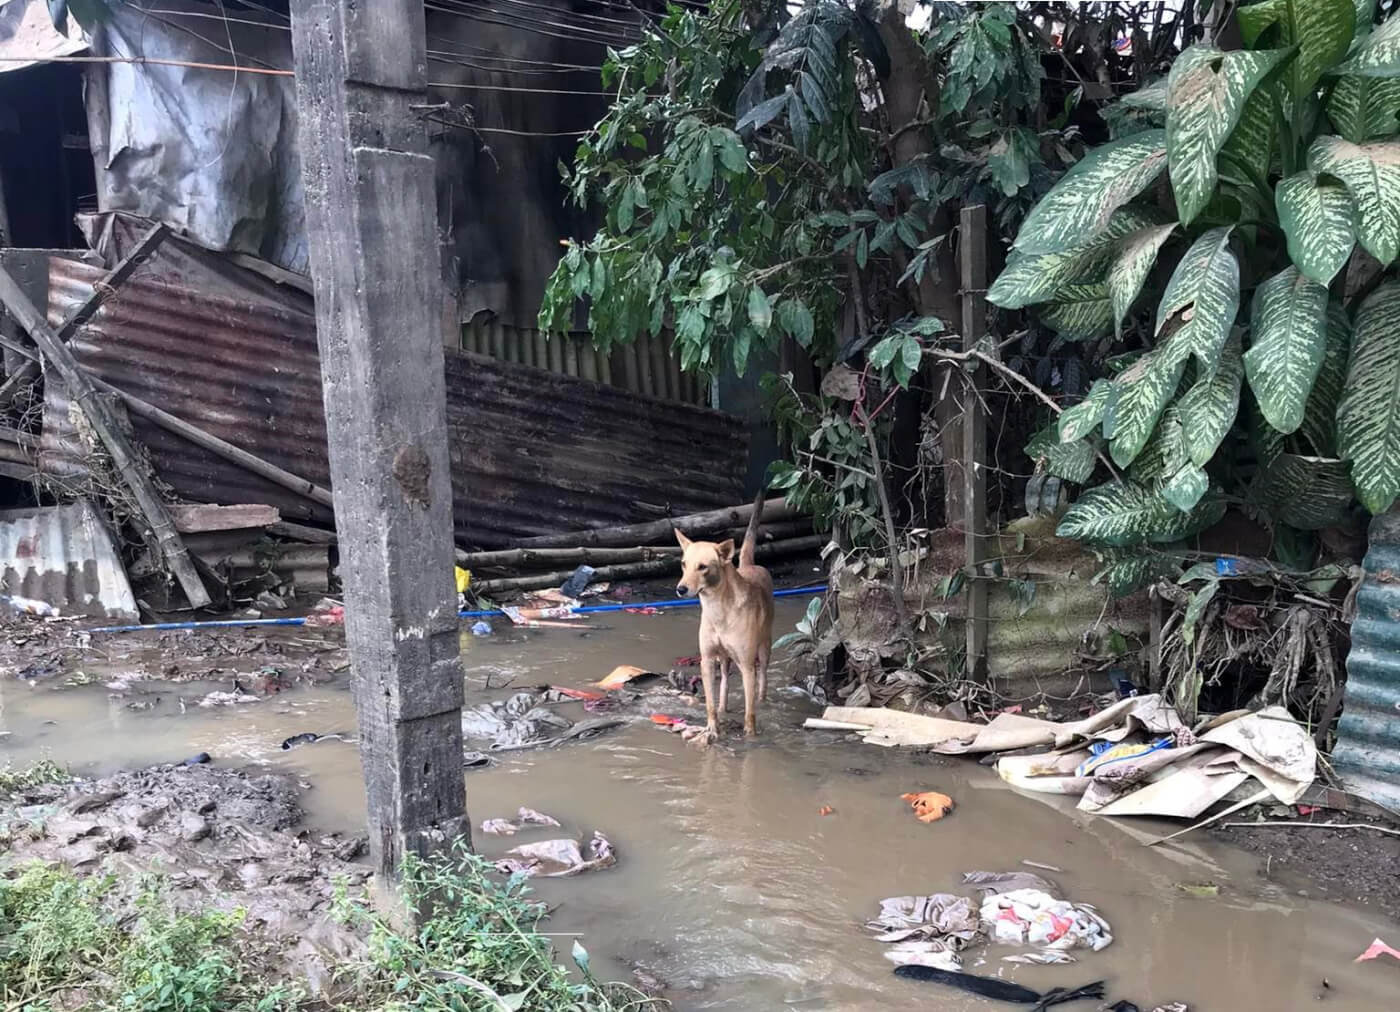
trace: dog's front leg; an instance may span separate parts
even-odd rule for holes
[[[716,710],[718,721],[722,724],[726,715],[728,692],[728,682],[730,671],[733,666],[731,661],[724,659],[719,662],[719,681],[718,698],[716,704]]]
[[[686,740],[696,744],[705,745],[717,741],[720,735],[715,699],[715,680],[727,662],[723,657],[702,656],[701,675],[705,698],[707,719],[707,725],[703,732],[696,730],[685,735]]]

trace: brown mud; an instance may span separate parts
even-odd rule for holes
[[[1267,862],[1198,831],[1162,848],[1142,844],[1178,827],[1163,821],[1087,818],[1061,797],[1019,794],[975,762],[867,747],[834,733],[801,731],[801,721],[820,707],[787,686],[781,662],[776,667],[757,742],[736,739],[737,691],[730,707],[730,740],[700,752],[652,724],[648,710],[695,716],[694,702],[658,691],[616,731],[561,747],[497,753],[490,767],[465,772],[477,849],[493,857],[524,840],[480,834],[483,820],[511,816],[523,805],[553,815],[578,837],[601,829],[618,851],[616,868],[537,884],[540,897],[557,907],[547,930],[581,936],[600,976],[625,978],[634,971],[662,984],[678,1009],[992,1008],[982,999],[898,978],[863,925],[890,895],[958,890],[963,872],[1020,870],[1023,860],[1048,865],[1070,899],[1094,905],[1113,927],[1114,944],[1069,966],[1017,966],[1001,962],[1001,948],[965,953],[965,971],[1009,979],[1039,990],[1106,978],[1110,995],[1147,1009],[1174,1000],[1199,1010],[1328,1008],[1348,1012],[1393,1008],[1400,972],[1382,961],[1351,962],[1378,935],[1395,943],[1400,927],[1382,908],[1321,901],[1262,870]],[[0,764],[50,759],[96,776],[210,752],[216,767],[290,773],[307,786],[298,797],[312,840],[344,841],[363,832],[364,801],[354,740],[327,739],[285,750],[281,742],[298,733],[353,732],[354,719],[338,630],[96,637],[83,648],[36,640],[37,650],[6,648],[0,680]],[[542,684],[584,686],[623,663],[661,672],[695,650],[696,614],[680,609],[656,615],[596,615],[604,629],[588,632],[499,629],[491,638],[462,637],[468,704],[500,699]],[[919,823],[899,795],[928,789],[950,794],[958,808],[939,823]],[[262,676],[272,691],[254,702],[199,706],[207,694]],[[779,602],[777,626],[790,628],[806,601]],[[14,677],[36,655],[59,667],[39,677]],[[556,707],[575,722],[591,717],[574,702]]]

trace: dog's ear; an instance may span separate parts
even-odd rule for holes
[[[735,544],[732,538],[716,545],[717,550],[722,562],[727,563],[731,561],[734,555],[735,549]]]
[[[678,543],[682,549],[688,548],[692,544],[692,540],[685,535],[680,529],[673,529]]]

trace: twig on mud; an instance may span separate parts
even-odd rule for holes
[[[1253,822],[1232,822],[1224,823],[1222,828],[1251,828],[1259,826],[1274,827],[1349,829],[1371,830],[1385,834],[1400,837],[1400,830],[1366,823],[1304,822],[1285,820],[1266,820]]]

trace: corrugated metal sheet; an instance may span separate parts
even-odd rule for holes
[[[1371,520],[1368,551],[1364,561],[1365,577],[1356,598],[1357,613],[1351,629],[1351,650],[1347,660],[1347,679],[1332,764],[1348,790],[1400,813],[1400,509]]]
[[[524,536],[635,521],[634,500],[669,505],[679,512],[719,507],[741,501],[748,437],[739,420],[707,409],[645,397],[596,383],[448,349],[446,371],[457,537],[469,546],[498,547]],[[101,378],[237,446],[322,486],[330,486],[312,301],[179,240],[170,239],[72,339],[76,358]],[[182,497],[195,502],[272,504],[289,520],[328,520],[325,510],[136,417],[132,422],[159,475]],[[62,388],[49,382],[40,467],[55,473],[72,470],[80,447]],[[56,258],[50,264],[50,320],[62,320],[86,296],[101,270]]]
[[[136,620],[138,616],[136,603],[111,535],[94,509],[86,501],[64,506],[0,512],[0,593],[43,601],[56,607],[61,613]]]

